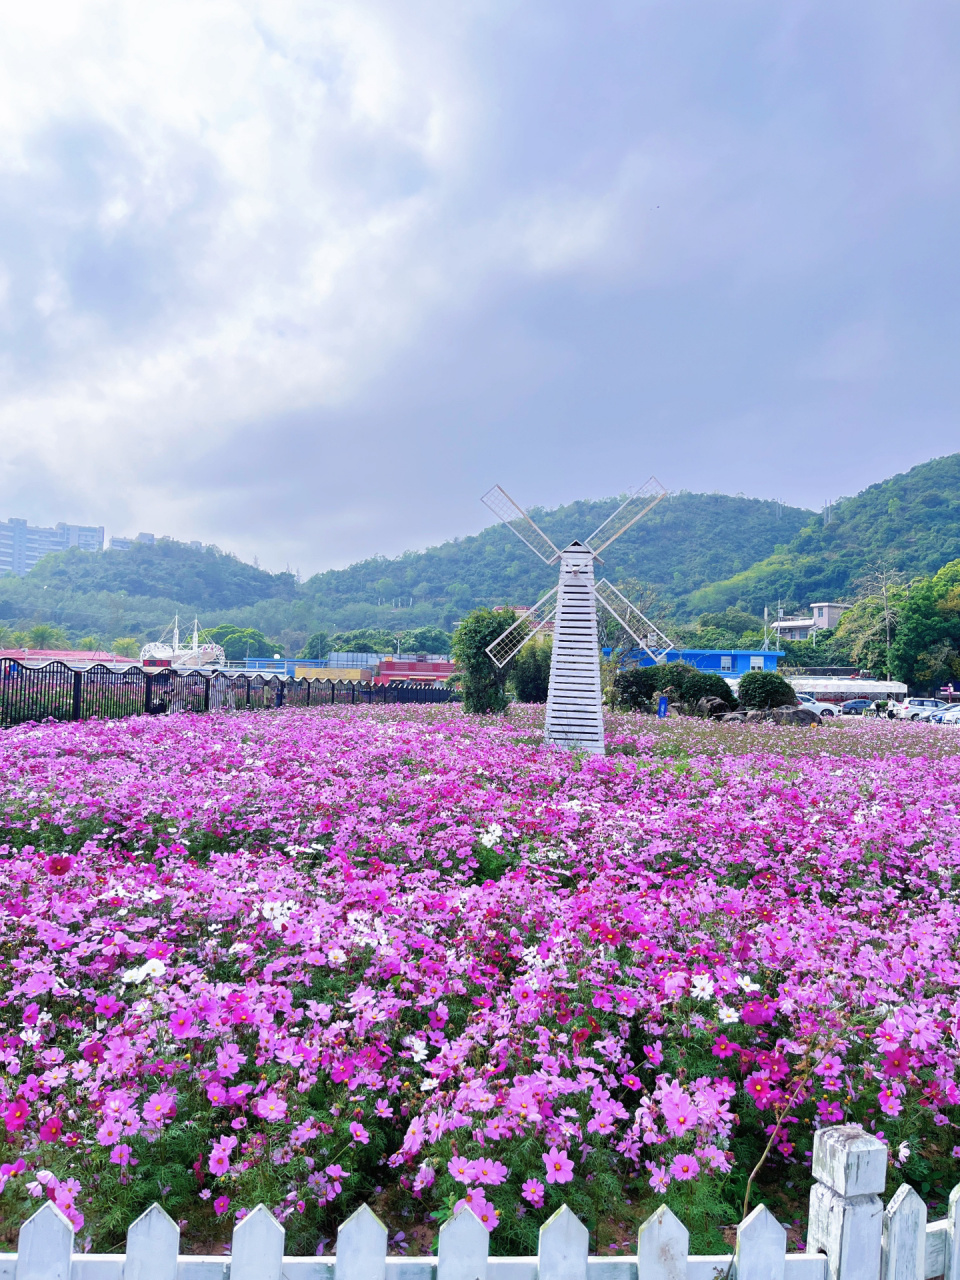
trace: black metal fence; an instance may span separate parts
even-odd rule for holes
[[[0,657],[0,726],[7,727],[29,721],[117,718],[133,715],[256,709],[333,704],[442,703],[451,699],[450,690],[402,685],[374,685],[370,683],[300,679],[240,673],[185,671],[168,668],[149,670],[134,665],[120,670],[99,664],[81,668],[57,661],[35,667],[13,659]]]

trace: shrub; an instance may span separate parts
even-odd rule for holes
[[[552,647],[552,643],[549,639],[545,640],[534,639],[522,648],[514,663],[512,676],[515,692],[518,700],[525,703],[545,703],[548,697]]]
[[[327,633],[320,631],[312,634],[307,640],[304,646],[297,655],[298,658],[317,661],[326,658],[331,650],[331,642]]]
[[[792,686],[782,677],[775,672],[765,671],[754,671],[744,675],[739,682],[738,695],[741,706],[746,709],[767,709],[776,707],[796,705],[796,697]]]
[[[511,610],[496,612],[489,608],[479,608],[467,615],[458,626],[452,640],[452,652],[461,674],[464,709],[472,714],[502,713],[507,707],[505,688],[510,665],[498,669],[487,654],[485,649],[516,621],[516,614]]]
[[[115,639],[109,647],[112,652],[117,655],[132,658],[139,658],[141,647],[140,642],[134,637],[121,637]]]
[[[685,702],[694,704],[704,697],[716,697],[722,699],[732,711],[737,705],[737,699],[728,683],[718,674],[714,672],[697,672],[685,680],[683,690],[683,697]]]

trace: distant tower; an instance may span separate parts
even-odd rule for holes
[[[585,542],[574,541],[561,552],[500,486],[494,486],[481,500],[547,564],[560,563],[559,584],[486,649],[496,666],[504,666],[530,638],[555,616],[550,678],[545,723],[545,739],[556,744],[597,754],[605,751],[596,613],[597,600],[657,663],[664,662],[673,643],[605,579],[595,583],[594,560],[603,563],[598,554],[646,514],[666,495],[666,491],[654,478],[626,500]]]

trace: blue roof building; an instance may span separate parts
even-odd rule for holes
[[[699,670],[736,678],[752,670],[777,671],[778,658],[784,655],[783,651],[743,650],[687,649],[668,649],[666,656],[667,662],[683,661]],[[637,647],[623,654],[622,665],[646,667],[655,665],[653,657],[647,650]],[[605,656],[610,656],[612,650],[604,649]]]

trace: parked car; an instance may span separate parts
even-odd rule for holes
[[[960,724],[960,705],[954,704],[941,709],[933,711],[929,718],[931,721],[942,724]]]
[[[822,716],[832,717],[836,715],[838,711],[837,706],[833,704],[819,701],[810,694],[802,692],[797,692],[796,696],[800,705],[816,712]]]
[[[896,713],[898,718],[906,719],[914,721],[926,719],[936,712],[945,709],[949,704],[940,699],[933,698],[911,697],[898,704]]]
[[[860,698],[858,699],[851,699],[842,703],[839,710],[841,715],[861,715],[874,704],[871,699]]]

